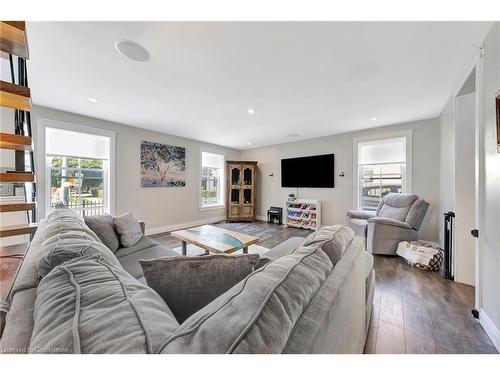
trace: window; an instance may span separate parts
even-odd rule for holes
[[[222,206],[224,204],[223,187],[224,156],[223,154],[201,151],[201,158],[200,199],[200,207],[203,208]]]
[[[45,127],[46,170],[47,168],[46,180],[47,191],[46,196],[48,213],[57,206],[63,206],[76,211],[83,216],[97,215],[110,211],[110,196],[109,180],[111,137],[67,130],[58,128]]]
[[[357,205],[358,209],[366,211],[376,211],[381,198],[390,193],[397,193],[408,192],[407,165],[407,136],[363,141],[357,142]]]

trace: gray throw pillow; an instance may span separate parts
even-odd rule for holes
[[[342,257],[344,253],[350,245],[355,235],[353,230],[349,227],[345,225],[336,225],[332,226],[323,227],[314,233],[313,237],[309,236],[303,244],[303,246],[320,246],[323,251],[327,254],[334,266]]]
[[[253,272],[255,266],[259,259],[259,254],[247,254],[243,255],[212,255],[193,257],[166,257],[149,260],[139,260],[148,286],[155,290],[165,301],[178,321],[180,323],[224,293]]]
[[[95,232],[104,245],[106,245],[111,251],[115,252],[120,246],[120,241],[116,232],[115,227],[112,216],[108,214],[103,215],[87,216],[84,217],[85,224],[94,232]]]
[[[120,216],[115,217],[113,220],[117,231],[120,236],[120,242],[123,247],[130,247],[136,244],[143,236],[142,230],[138,220],[134,217],[132,213],[128,212]]]

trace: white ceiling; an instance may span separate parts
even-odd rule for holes
[[[251,23],[191,22],[30,22],[27,27],[30,52],[29,73],[33,99],[36,104],[240,149],[245,149],[409,121],[437,117],[443,109],[455,81],[491,27],[491,23],[467,22],[262,22]],[[114,51],[114,42],[120,39],[131,39],[143,45],[151,54],[150,62],[140,63],[128,60]],[[256,108],[256,115],[247,114],[248,107]],[[88,102],[89,97],[98,99],[98,103]]]

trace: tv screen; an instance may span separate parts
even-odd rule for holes
[[[295,158],[285,159],[281,159],[281,177],[282,187],[298,187],[321,188],[334,188],[334,154],[328,154],[326,155],[321,155]]]

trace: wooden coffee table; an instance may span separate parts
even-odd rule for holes
[[[176,238],[182,240],[182,255],[187,255],[187,243],[191,243],[204,249],[208,254],[209,252],[218,254],[223,253],[229,254],[242,249],[244,253],[248,253],[248,248],[250,245],[258,243],[260,239],[257,237],[209,225],[195,227],[172,232],[171,235]]]

